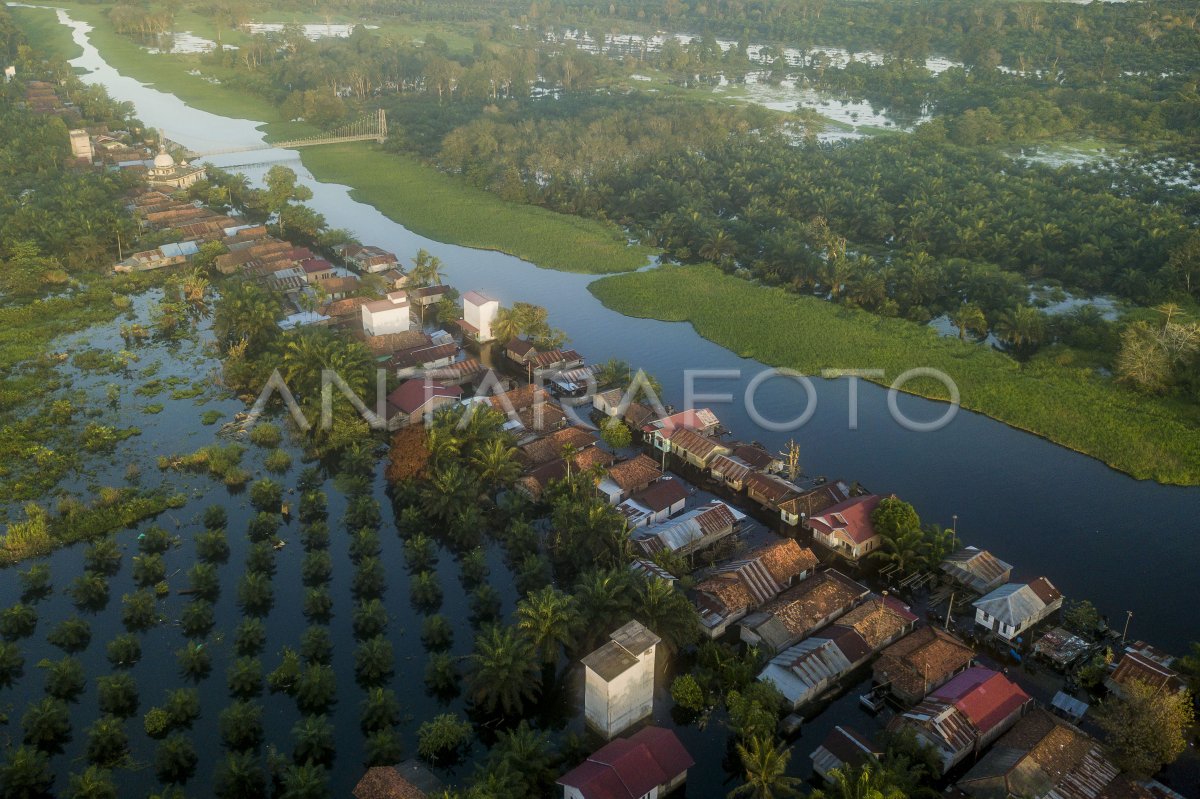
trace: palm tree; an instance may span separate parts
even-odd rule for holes
[[[693,642],[699,634],[698,619],[694,608],[682,593],[675,589],[673,583],[657,578],[651,578],[644,581],[637,593],[637,615],[639,620],[663,639],[669,647],[677,650]]]
[[[864,765],[860,770],[848,769],[834,769],[829,772],[833,782],[832,792],[818,789],[811,794],[810,799],[907,799],[908,793],[896,785],[886,770],[879,766]]]
[[[311,715],[305,717],[294,725],[291,732],[295,743],[293,754],[294,761],[299,764],[318,764],[326,767],[333,761],[336,748],[333,728],[326,715]]]
[[[514,310],[510,308],[500,308],[497,313],[492,323],[492,332],[498,342],[506,343],[520,336],[522,332],[522,321]]]
[[[279,799],[324,799],[329,796],[329,779],[327,769],[323,766],[311,763],[297,765],[293,764],[286,768],[283,775],[283,788]]]
[[[456,464],[452,463],[445,467],[435,469],[429,479],[428,484],[422,492],[422,506],[429,516],[442,521],[449,519],[455,511],[464,504],[468,497],[473,497],[475,493],[469,482],[468,475]]]
[[[394,671],[394,657],[391,643],[381,634],[358,644],[355,653],[355,670],[356,678],[361,685],[368,687],[377,686],[386,681]]]
[[[440,259],[421,248],[413,261],[413,265],[408,274],[407,285],[417,288],[440,284],[441,279],[441,271],[442,264]]]
[[[184,734],[177,733],[169,736],[160,743],[155,753],[154,764],[156,775],[161,782],[172,784],[184,784],[193,776],[199,758],[192,743]]]
[[[950,320],[958,330],[959,339],[964,341],[968,332],[975,336],[980,336],[986,334],[987,330],[986,318],[982,310],[976,305],[972,303],[962,303],[950,316]]]
[[[474,454],[471,459],[472,464],[478,469],[480,477],[486,487],[491,488],[507,485],[516,479],[520,472],[520,467],[516,460],[516,448],[509,445],[502,439],[496,438],[484,443]]]
[[[595,374],[597,384],[601,386],[618,386],[622,387],[628,384],[630,377],[630,367],[628,363],[616,358],[612,358],[599,366]]]
[[[531,592],[517,605],[517,628],[525,634],[532,644],[534,650],[545,665],[552,666],[558,661],[559,647],[570,648],[573,644],[579,619],[574,597],[547,585],[537,592]]]
[[[111,715],[104,715],[97,719],[89,728],[87,732],[88,739],[86,749],[87,758],[90,763],[106,768],[113,767],[123,762],[129,753],[128,740],[124,729],[123,720]]]
[[[0,786],[6,796],[19,797],[39,797],[48,795],[54,780],[54,776],[50,769],[48,756],[43,752],[27,746],[22,746],[9,752],[0,768]]]
[[[902,529],[891,535],[884,535],[881,548],[871,553],[869,557],[885,561],[896,565],[900,573],[906,573],[924,563],[928,547],[928,542],[920,529]]]
[[[802,781],[798,778],[789,776],[785,773],[792,753],[784,746],[776,747],[772,740],[753,736],[746,745],[739,743],[735,746],[745,772],[745,783],[735,788],[727,795],[731,798],[745,796],[751,799],[779,799],[798,795],[797,787]]]
[[[619,568],[595,570],[582,575],[576,586],[574,593],[583,622],[586,640],[580,643],[590,643],[610,631],[618,621],[629,614],[631,603],[629,598],[633,595],[632,575],[628,570]]]
[[[486,712],[492,713],[499,709],[506,715],[519,714],[525,703],[534,699],[538,693],[539,681],[531,644],[516,628],[493,625],[475,639],[475,652],[470,656],[471,670],[469,681],[471,699]]]
[[[369,688],[366,698],[360,703],[360,726],[365,734],[391,728],[401,720],[401,709],[395,693],[392,689],[380,687]]]
[[[118,799],[118,792],[110,771],[93,766],[89,766],[83,773],[70,775],[67,788],[63,795],[64,799]]]
[[[235,701],[223,710],[219,716],[220,736],[225,746],[232,751],[256,751],[263,741],[264,735],[261,706],[247,701]]]
[[[1043,341],[1045,333],[1045,315],[1035,308],[1025,305],[1020,305],[1001,315],[995,326],[998,337],[1019,352],[1030,352]]]
[[[62,751],[63,745],[71,739],[71,726],[69,712],[65,701],[53,698],[46,698],[29,706],[22,717],[21,722],[24,735],[23,742],[49,754],[56,754]]]
[[[266,795],[266,778],[257,754],[250,752],[229,752],[218,770],[215,782],[215,794],[220,799],[254,799]]]

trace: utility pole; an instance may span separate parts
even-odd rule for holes
[[[955,596],[955,592],[952,592],[950,598],[945,621],[944,626],[944,630],[948,631],[948,627],[952,614],[953,607]]]
[[[1133,612],[1131,610],[1127,612],[1127,618],[1124,627],[1121,640],[1122,649],[1125,645],[1129,624],[1133,616]]]
[[[958,515],[954,514],[952,517],[952,545],[956,551],[958,546],[957,537],[957,523]]]

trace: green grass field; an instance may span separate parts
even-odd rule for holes
[[[900,320],[883,318],[728,276],[711,266],[670,267],[607,278],[591,283],[591,290],[607,306],[625,315],[691,323],[701,335],[739,354],[772,365],[789,367],[811,374],[827,368],[884,368],[888,381],[907,369],[920,366],[937,368],[950,375],[960,389],[962,406],[1097,458],[1137,478],[1191,485],[1200,483],[1200,417],[1195,408],[1165,399],[1147,398],[1073,364],[1070,352],[1052,349],[1025,365],[989,348],[938,336],[931,328]],[[944,386],[913,382],[904,388],[936,399],[946,399]]]
[[[71,32],[67,27],[60,24],[53,9],[41,8],[9,7],[9,11],[26,36],[32,49],[50,59],[59,59],[68,61],[82,55],[82,48],[72,40]]]
[[[614,226],[551,211],[535,206],[510,203],[406,156],[382,152],[374,145],[357,143],[301,149],[304,164],[321,180],[351,185],[355,199],[370,204],[418,234],[444,242],[509,253],[544,267],[565,271],[600,274],[633,270],[645,265],[653,252],[641,246],[628,246],[620,230]]]

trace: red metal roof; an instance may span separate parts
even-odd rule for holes
[[[985,734],[1007,718],[1018,708],[1031,699],[1019,686],[1010,681],[1001,673],[977,665],[965,671],[932,693],[930,698],[952,704],[962,712],[981,733]]]
[[[881,497],[877,495],[855,497],[826,509],[821,515],[812,517],[809,521],[810,527],[816,532],[828,535],[840,530],[856,544],[863,544],[876,535],[871,518],[872,513],[879,504]]]
[[[430,399],[437,397],[459,398],[463,390],[457,386],[447,386],[433,381],[427,387],[425,379],[413,379],[405,382],[388,395],[387,401],[389,405],[407,414],[411,414],[418,410]]]
[[[664,479],[654,483],[633,497],[639,503],[653,511],[658,512],[665,510],[688,496],[687,489],[681,480],[671,479]]]
[[[617,739],[593,753],[586,761],[560,778],[558,784],[574,787],[587,799],[639,799],[658,786],[664,785],[685,772],[695,763],[673,731],[655,727],[646,727],[628,739]]]

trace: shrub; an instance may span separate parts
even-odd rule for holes
[[[269,422],[257,422],[251,430],[249,436],[249,440],[257,446],[265,448],[273,448],[278,446],[282,440],[282,432],[278,426]]]
[[[264,466],[269,472],[280,474],[286,473],[290,468],[292,464],[292,457],[286,450],[280,449],[274,449],[264,460]]]
[[[418,731],[418,751],[421,757],[432,762],[455,755],[471,741],[471,726],[456,715],[448,713],[437,716],[433,719],[422,724]]]
[[[143,715],[143,728],[148,737],[155,739],[164,738],[169,732],[172,726],[171,716],[166,709],[159,707],[153,707]]]
[[[225,508],[220,505],[212,505],[205,509],[203,516],[203,523],[206,529],[211,530],[223,529],[227,524],[227,513]]]
[[[704,693],[696,679],[690,674],[685,674],[676,678],[671,685],[671,696],[675,703],[686,710],[697,712],[703,710],[706,705]]]

